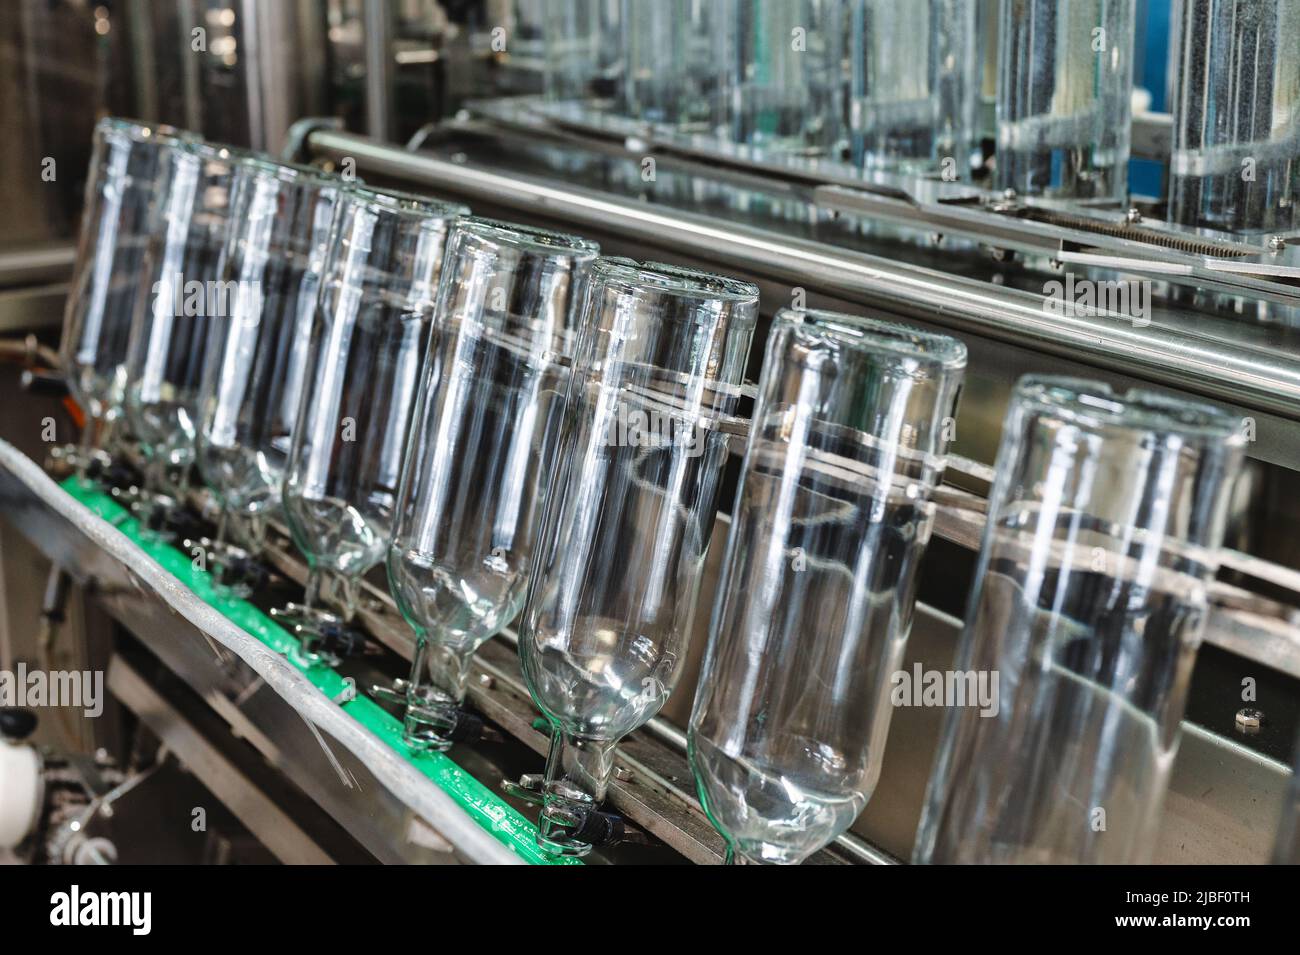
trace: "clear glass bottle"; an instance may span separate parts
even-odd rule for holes
[[[955,339],[896,324],[835,313],[780,311],[771,330],[712,620],[711,634],[689,728],[689,753],[702,805],[728,845],[728,861],[797,864],[847,830],[866,804],[877,781],[892,710],[891,693],[910,629],[917,569],[930,536],[934,515],[931,490],[940,483],[966,359],[966,347]]]
[[[1129,160],[1135,0],[1002,0],[998,43],[999,73],[997,102],[996,189],[1014,191],[1017,195],[1110,204],[1127,198],[1127,169]]]
[[[950,706],[915,846],[916,861],[939,863],[1134,863],[1146,861],[1153,846],[1193,664],[1207,614],[1207,586],[1216,574],[1229,496],[1243,457],[1242,419],[1221,409],[1145,390],[1114,394],[1104,383],[1028,375],[1018,383],[1007,415],[977,571],[955,666],[957,675],[996,684],[995,705]]]
[[[849,83],[845,67],[846,7],[840,0],[722,0],[726,8],[719,28],[720,58],[725,59],[721,122],[724,135],[735,144],[752,150],[756,158],[791,156],[835,160],[843,159],[848,143],[844,119],[845,99]]]
[[[1300,195],[1300,78],[1295,66],[1300,52],[1300,0],[1266,0],[1249,4],[1232,0],[1189,0],[1175,5],[1170,51],[1173,127],[1169,174],[1169,221],[1236,233],[1287,232],[1296,227],[1296,205]]]
[[[121,415],[125,389],[127,346],[140,289],[146,249],[159,221],[157,195],[167,164],[166,155],[194,137],[170,127],[111,117],[100,120],[95,128],[78,248],[66,306],[60,353],[62,365],[71,394],[86,414],[82,459],[76,463],[83,469],[91,446],[104,443],[99,432],[113,425]]]
[[[309,574],[304,603],[280,609],[274,616],[304,633],[304,655],[310,660],[329,656],[317,649],[320,625],[349,622],[355,613],[362,576],[384,559],[392,529],[404,446],[415,405],[448,231],[455,219],[469,212],[465,207],[400,193],[357,186],[342,193],[334,235],[313,317],[303,388],[286,466],[281,502],[293,540],[308,562]]]
[[[850,35],[852,72],[850,128],[854,164],[867,168],[940,175],[949,180],[968,180],[975,141],[980,58],[977,54],[976,0],[919,0],[903,3],[892,0],[853,0]]]
[[[589,817],[603,799],[617,742],[657,713],[679,678],[712,527],[729,437],[718,427],[735,411],[757,315],[758,288],[733,279],[667,265],[600,258],[593,267],[556,460],[559,468],[548,501],[519,630],[522,671],[533,698],[551,725],[553,737],[543,785],[539,845],[551,852],[581,855],[591,847],[581,836]]]
[[[431,337],[405,459],[387,565],[391,594],[416,635],[416,650],[405,692],[404,738],[415,749],[444,749],[451,745],[460,717],[470,660],[478,647],[512,621],[522,607],[545,496],[553,472],[582,290],[599,247],[588,240],[506,223],[468,217],[451,228]]]
[[[598,107],[603,108],[615,97],[623,79],[623,47],[620,41],[623,0],[565,0],[548,11],[543,26],[545,52],[544,89],[545,109],[566,119],[591,119]]]
[[[161,533],[159,506],[165,511],[186,492],[194,451],[198,412],[198,397],[209,323],[229,317],[238,309],[241,290],[222,281],[225,249],[231,223],[231,190],[236,166],[250,155],[228,147],[192,142],[167,152],[159,197],[161,223],[149,242],[129,340],[126,363],[125,419],[144,459],[146,526]]]
[[[710,133],[718,118],[721,66],[716,56],[716,34],[720,25],[712,21],[721,5],[701,0],[662,0],[650,3],[622,0],[621,18],[625,68],[621,108],[628,117],[676,132]]]
[[[263,160],[250,160],[238,165],[233,185],[233,223],[221,280],[234,291],[230,314],[209,318],[205,360],[198,404],[197,467],[223,512],[216,541],[207,542],[210,559],[216,563],[216,580],[243,592],[237,570],[262,551],[267,517],[278,510],[285,463],[305,381],[307,350],[333,224],[343,181],[317,169]],[[229,546],[227,530],[238,546]]]

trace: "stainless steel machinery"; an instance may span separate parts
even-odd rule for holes
[[[951,669],[984,525],[1003,415],[1016,379],[1028,372],[1070,375],[1215,402],[1244,419],[1246,466],[1231,499],[1225,540],[1156,842],[1155,861],[1264,863],[1272,857],[1300,723],[1300,270],[1300,230],[1271,195],[1267,229],[1215,230],[1225,216],[1190,221],[1186,197],[1197,156],[1188,116],[1137,109],[1130,124],[1133,158],[1167,167],[1178,180],[1179,212],[1135,186],[1119,204],[993,188],[997,138],[982,101],[970,106],[979,143],[953,178],[942,167],[854,168],[846,137],[844,162],[717,146],[707,134],[599,110],[568,109],[554,91],[553,56],[529,26],[534,4],[293,3],[295,14],[327,27],[298,41],[306,66],[347,63],[348,82],[311,108],[286,106],[287,80],[259,71],[264,96],[243,99],[261,118],[241,140],[367,183],[468,205],[475,214],[591,238],[603,254],[705,269],[756,284],[760,292],[759,343],[779,308],[826,309],[892,319],[959,338],[969,357],[955,429],[902,670]],[[313,680],[274,651],[274,637],[215,609],[186,576],[189,554],[170,564],[139,560],[135,543],[82,506],[42,471],[47,449],[32,419],[52,418],[61,442],[72,432],[65,410],[5,372],[13,400],[0,415],[0,493],[5,521],[0,544],[0,670],[32,655],[40,620],[62,617],[57,643],[106,673],[112,710],[163,743],[267,850],[283,861],[369,857],[388,862],[547,862],[525,849],[536,810],[512,782],[539,767],[549,741],[521,675],[511,626],[478,650],[466,681],[468,706],[484,719],[485,735],[414,763],[400,755],[400,721],[385,722],[366,688],[405,676],[415,643],[379,573],[365,577],[355,623],[367,646],[329,681]],[[732,422],[722,497],[681,683],[661,712],[619,745],[606,805],[624,819],[630,838],[589,856],[587,862],[720,862],[725,848],[698,803],[685,738],[747,425],[747,405]],[[943,708],[900,706],[892,717],[875,794],[851,830],[813,858],[826,863],[896,863],[910,858],[939,734]],[[281,522],[271,520],[266,543],[274,597],[292,596],[308,575]],[[18,561],[47,563],[72,582],[38,606],[15,575]],[[262,3],[205,8],[237,10],[242,43],[275,40]],[[1300,150],[1280,132],[1269,142],[1269,175],[1295,176]],[[577,84],[579,100],[606,102],[613,63]],[[411,71],[433,65],[437,95],[413,98]],[[995,4],[980,3],[980,46],[988,47]],[[60,304],[45,301],[31,327],[48,331]],[[105,722],[89,734],[95,746],[122,747]],[[1193,0],[1182,0],[1183,30],[1196,30]],[[746,379],[756,380],[762,348],[753,348]]]

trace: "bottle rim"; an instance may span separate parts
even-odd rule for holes
[[[733,324],[752,325],[757,321],[758,286],[733,277],[684,266],[651,261],[642,263],[623,257],[601,257],[593,265],[593,279],[602,283],[616,285],[629,293],[642,292],[718,300],[741,305],[752,304],[753,309],[734,311],[732,319]]]
[[[364,205],[376,211],[434,219],[456,219],[468,216],[470,209],[461,204],[403,191],[370,186],[355,181],[347,186],[346,197],[351,202]]]
[[[779,310],[776,316],[777,322],[800,329],[840,346],[868,352],[883,352],[938,365],[946,369],[961,370],[967,364],[967,348],[961,341],[951,336],[926,330],[890,320],[820,309],[796,309],[787,307]]]
[[[1136,430],[1174,433],[1216,440],[1245,442],[1241,416],[1214,404],[1188,400],[1175,395],[1142,387],[1120,392],[1103,382],[1066,376],[1030,374],[1022,377],[1015,387],[1015,399],[1019,402],[1044,410],[1086,427],[1118,427]]]
[[[478,216],[467,216],[458,222],[455,228],[487,240],[546,254],[564,254],[586,259],[593,259],[599,255],[599,245],[593,241],[583,237],[518,223]]]
[[[131,118],[114,116],[104,116],[96,122],[95,130],[97,134],[110,133],[124,136],[137,143],[159,143],[169,145],[203,141],[198,134],[166,124],[145,121]]]

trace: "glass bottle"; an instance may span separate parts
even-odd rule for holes
[[[317,169],[263,160],[242,162],[235,173],[233,223],[221,281],[236,290],[229,315],[209,318],[196,441],[198,471],[222,509],[216,542],[204,542],[217,571],[216,580],[246,595],[248,582],[238,578],[264,547],[267,516],[278,511],[285,464],[305,378],[307,350],[342,181]],[[226,538],[231,531],[236,547]]]
[[[620,18],[623,11],[623,0],[566,0],[548,11],[543,24],[545,56],[544,79],[544,108],[559,118],[591,121],[617,94],[624,73]]]
[[[1021,195],[1107,204],[1121,202],[1127,198],[1127,170],[1129,158],[1135,7],[1134,0],[1002,0],[998,43],[999,73],[997,101],[996,188]]]
[[[725,70],[721,103],[723,132],[733,143],[753,151],[754,157],[793,156],[839,160],[847,146],[844,115],[848,76],[845,66],[846,7],[840,0],[726,0],[718,37]]]
[[[976,49],[976,0],[918,0],[901,4],[895,0],[853,0],[850,36],[852,72],[850,127],[854,164],[867,168],[940,175],[947,181],[968,179],[975,138],[980,59]]]
[[[227,147],[192,141],[167,153],[159,198],[161,223],[149,242],[129,340],[126,363],[125,419],[144,459],[145,477],[144,511],[147,528],[167,535],[160,521],[187,490],[189,469],[193,461],[198,411],[198,396],[209,323],[234,314],[243,291],[222,281],[224,255],[231,222],[231,191],[236,165],[250,155]]]
[[[552,474],[575,337],[579,298],[598,247],[586,239],[470,217],[452,226],[416,411],[406,453],[387,565],[391,594],[416,635],[416,650],[405,694],[404,739],[416,749],[446,749],[456,734],[470,661],[477,648],[515,618],[522,606],[545,495]]]
[[[1300,197],[1300,79],[1295,62],[1300,52],[1300,0],[1267,0],[1246,4],[1231,0],[1185,0],[1175,6],[1170,52],[1173,128],[1169,175],[1169,220],[1186,225],[1239,233],[1288,232],[1296,226],[1295,206]]]
[[[146,248],[159,220],[157,196],[167,163],[166,155],[194,136],[166,126],[108,117],[96,123],[76,259],[67,299],[60,353],[61,362],[71,394],[86,414],[81,454],[74,460],[83,472],[92,446],[105,447],[105,431],[114,425],[121,415],[125,392],[127,345],[140,288]]]
[[[699,0],[664,0],[652,3],[623,0],[621,18],[625,69],[621,106],[627,117],[672,131],[709,133],[716,122],[721,66],[716,56],[715,36],[721,25],[713,21],[721,5]]]
[[[720,426],[735,412],[757,313],[757,287],[733,279],[669,265],[600,258],[593,267],[556,460],[559,468],[548,501],[519,630],[522,671],[534,700],[552,726],[552,743],[541,794],[544,801],[538,843],[550,852],[580,855],[590,850],[584,826],[603,800],[617,741],[657,713],[680,676],[708,543],[713,527],[728,438]]]
[[[966,347],[953,338],[887,322],[828,312],[781,310],[770,334],[701,676],[689,728],[689,753],[702,805],[728,845],[728,861],[799,863],[850,827],[875,788],[892,711],[891,693],[910,629],[917,571],[935,518],[931,490],[940,483],[966,359]]]
[[[1029,375],[1018,383],[1007,415],[976,576],[955,666],[966,684],[978,679],[995,688],[993,706],[950,705],[915,847],[916,861],[942,863],[1138,863],[1149,857],[1177,743],[1190,675],[1207,614],[1207,586],[1216,574],[1229,494],[1241,464],[1244,442],[1241,418],[1221,409],[1145,390],[1114,393],[1104,383]]]
[[[391,534],[404,446],[416,400],[448,230],[467,208],[406,194],[360,187],[347,189],[340,198],[337,223],[313,317],[302,391],[282,488],[282,505],[293,540],[308,562],[309,574],[304,603],[280,609],[273,615],[304,633],[304,657],[313,661],[331,656],[319,649],[321,625],[349,622],[355,613],[362,576],[383,560]]]

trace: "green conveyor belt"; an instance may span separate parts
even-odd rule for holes
[[[196,567],[189,556],[169,544],[141,537],[138,522],[116,501],[96,487],[83,485],[74,475],[62,482],[63,489],[94,513],[113,524],[160,565],[221,614],[275,651],[282,654],[330,699],[340,698],[347,686],[344,678],[332,667],[304,662],[298,653],[300,641],[247,601],[225,597],[214,590],[209,572]],[[401,722],[378,706],[372,699],[359,695],[341,705],[344,711],[408,761],[456,801],[472,818],[520,857],[532,864],[582,864],[580,859],[552,857],[542,852],[535,842],[536,827],[486,785],[469,774],[444,753],[413,753],[401,738]]]

